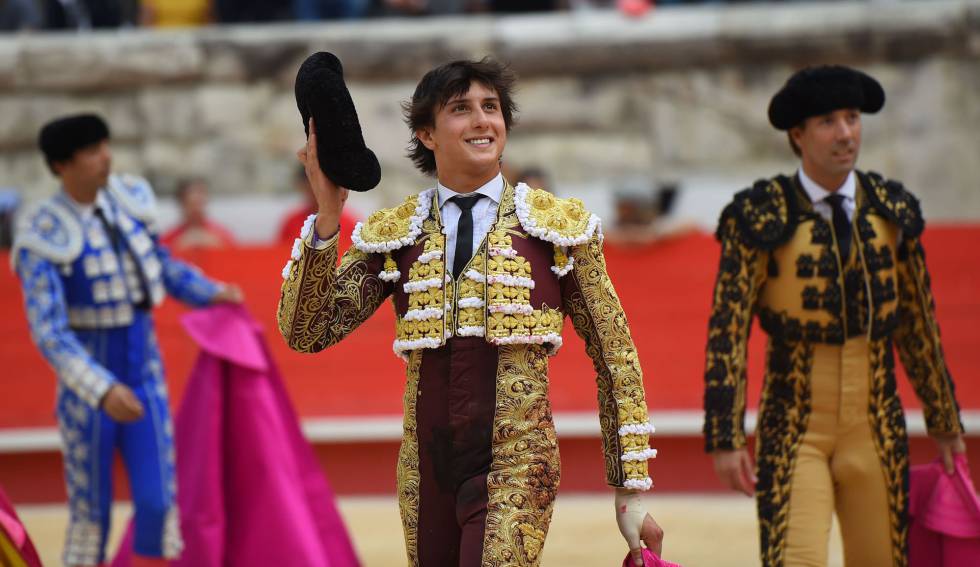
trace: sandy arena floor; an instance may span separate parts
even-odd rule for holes
[[[660,496],[647,498],[649,508],[665,531],[664,557],[687,567],[753,567],[759,565],[753,501],[737,496]],[[542,567],[615,567],[627,551],[613,518],[611,497],[569,495],[559,497],[551,530],[544,551]],[[406,564],[396,501],[386,498],[345,498],[339,503],[365,567],[388,567]],[[64,506],[22,506],[17,509],[41,553],[45,565],[60,565],[60,549],[63,541],[67,512]],[[130,511],[128,504],[115,507],[111,549],[115,546]],[[831,567],[843,565],[836,525],[831,537]]]

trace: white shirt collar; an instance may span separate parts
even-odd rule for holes
[[[802,167],[799,167],[798,173],[801,184],[813,204],[822,202],[825,198],[834,193],[823,188],[810,178],[806,174]],[[847,177],[841,186],[837,189],[836,193],[842,196],[848,201],[853,202],[856,195],[856,176],[853,169]]]
[[[103,189],[101,189],[97,192],[96,199],[91,203],[82,204],[78,202],[66,191],[62,189],[65,201],[81,218],[86,219],[92,216],[96,207],[102,208],[106,215],[112,215],[112,209]]]
[[[488,197],[495,203],[499,203],[502,197],[504,187],[502,174],[498,173],[494,178],[473,192],[482,194]],[[440,210],[448,199],[461,194],[437,182],[437,187]]]

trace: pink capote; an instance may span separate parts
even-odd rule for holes
[[[218,305],[188,313],[182,317],[183,325],[202,350],[193,369],[175,423],[178,495],[184,548],[181,558],[171,563],[176,567],[200,567],[294,565],[317,567],[352,567],[360,565],[336,506],[333,493],[309,445],[301,433],[296,416],[257,323],[242,306]],[[128,567],[131,545],[131,525],[112,567]]]
[[[644,563],[644,567],[681,567],[680,565],[666,561],[646,548],[643,548],[642,552]],[[622,567],[636,567],[633,562],[630,554],[627,555],[623,562]]]
[[[14,547],[15,557],[10,557],[0,550],[0,564],[5,565],[17,559],[22,561],[29,567],[41,567],[41,562],[34,546],[15,510],[2,488],[0,486],[0,530],[5,534],[6,538]]]
[[[947,475],[941,461],[912,467],[910,473],[910,500],[909,567],[960,567],[970,565],[980,565],[980,503],[970,477],[965,455],[956,455],[955,460],[955,474]]]

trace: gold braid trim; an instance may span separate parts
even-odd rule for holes
[[[812,345],[804,341],[791,344],[770,340],[767,349],[767,367],[763,397],[760,404],[756,451],[758,478],[756,489],[762,560],[763,565],[777,567],[784,565],[786,534],[789,520],[792,479],[799,448],[805,434],[810,414],[811,395],[810,380],[814,351]]]
[[[548,396],[548,359],[543,347],[536,345],[500,346],[497,372],[496,403],[493,430],[491,470],[487,477],[488,505],[482,562],[482,567],[535,567],[539,565],[560,479],[560,459]]]
[[[724,219],[718,233],[722,248],[720,265],[714,290],[712,311],[709,323],[705,370],[705,419],[704,432],[707,451],[739,448],[745,446],[744,420],[747,378],[747,345],[757,297],[766,276],[765,263],[768,257],[766,253],[747,245],[740,237],[735,218]]]
[[[871,430],[881,465],[887,492],[890,536],[892,547],[893,567],[906,567],[908,563],[907,550],[908,522],[908,496],[905,483],[908,474],[909,452],[903,409],[895,390],[894,362],[891,341],[885,339],[869,342],[870,389],[869,396],[869,411]]]
[[[599,236],[595,236],[588,243],[571,248],[574,266],[569,276],[575,284],[564,288],[564,311],[569,313],[577,333],[584,340],[587,352],[594,364],[599,395],[600,417],[607,481],[611,486],[622,486],[629,481],[648,482],[648,465],[646,460],[623,462],[622,457],[626,450],[641,450],[648,447],[648,434],[630,434],[620,438],[619,431],[623,425],[639,425],[647,422],[647,409],[640,365],[623,309],[607,273]]]
[[[406,373],[407,380],[403,401],[404,410],[403,427],[403,437],[399,452],[396,477],[400,512],[408,557],[410,566],[418,565],[417,545],[418,539],[418,524],[420,496],[419,452],[417,435],[416,411],[422,354],[421,350],[410,352]]]
[[[382,256],[365,253],[353,247],[344,254],[340,266],[335,268],[337,253],[337,235],[316,250],[305,243],[300,246],[300,257],[293,262],[282,285],[277,315],[279,329],[290,348],[299,352],[318,352],[338,342],[369,318],[392,291],[393,286],[382,281],[378,276],[383,260]]]
[[[929,433],[963,433],[963,428],[960,418],[959,407],[955,398],[953,382],[945,363],[939,328],[935,315],[935,305],[925,261],[925,254],[919,239],[907,239],[902,244],[905,253],[899,254],[898,271],[899,318],[894,337],[902,363],[922,404]]]

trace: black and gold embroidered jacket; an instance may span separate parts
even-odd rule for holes
[[[843,344],[847,338],[866,336],[869,342],[871,377],[870,419],[878,451],[888,478],[896,565],[904,565],[907,476],[907,444],[903,411],[895,388],[893,343],[923,406],[929,434],[963,432],[952,381],[945,363],[921,237],[925,225],[917,199],[900,184],[876,174],[857,172],[859,181],[852,227],[853,250],[847,263],[842,263],[831,223],[818,214],[797,179],[784,176],[759,181],[737,195],[722,213],[716,235],[722,249],[709,326],[705,373],[704,430],[707,451],[736,449],[745,446],[746,372],[747,346],[752,320],[757,316],[768,337],[766,370],[758,426],[758,493],[772,502],[788,502],[789,479],[809,414],[809,374],[814,344]],[[762,558],[766,565],[779,565],[786,514],[760,508],[761,528],[771,556]]]

